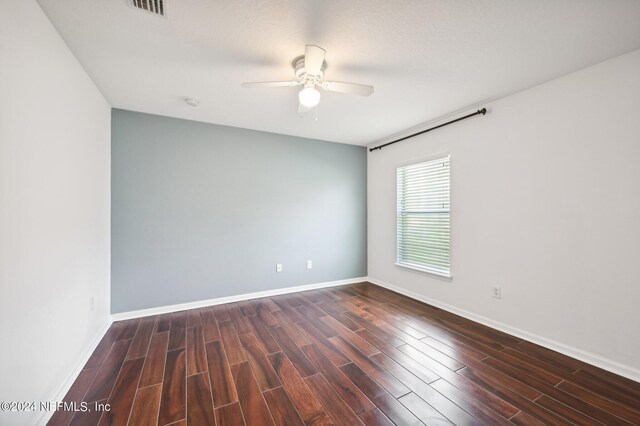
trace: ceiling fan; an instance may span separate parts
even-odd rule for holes
[[[304,86],[299,93],[299,102],[298,113],[302,114],[317,106],[320,101],[321,95],[316,86],[324,90],[342,93],[364,96],[368,96],[372,94],[374,89],[373,86],[360,84],[330,81],[322,81],[326,64],[324,60],[326,52],[323,48],[313,45],[306,45],[305,51],[305,55],[296,60],[294,64],[295,73],[297,80],[289,81],[253,82],[248,82],[242,83],[242,87],[251,88],[285,87]]]

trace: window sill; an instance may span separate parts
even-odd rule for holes
[[[399,263],[395,263],[396,266],[425,274],[429,275],[434,277],[448,282],[452,281],[453,276],[431,270],[430,269],[422,268],[416,266],[412,266],[405,264]]]

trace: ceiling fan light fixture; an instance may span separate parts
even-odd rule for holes
[[[299,93],[299,103],[308,108],[315,107],[319,103],[321,95],[319,91],[313,87],[304,87]]]

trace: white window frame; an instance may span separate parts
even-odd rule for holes
[[[446,281],[451,281],[453,277],[452,255],[453,251],[452,243],[453,239],[452,214],[452,195],[451,191],[452,185],[451,156],[449,152],[443,152],[418,159],[414,159],[408,162],[400,163],[396,165],[394,177],[396,181],[396,194],[395,201],[396,205],[395,230],[396,241],[395,262],[395,266],[424,274]],[[450,228],[449,243],[450,252],[449,253],[449,272],[448,274],[425,267],[421,267],[416,265],[410,265],[399,261],[398,242],[398,206],[397,206],[399,194],[398,193],[398,183],[397,181],[398,169],[409,166],[431,161],[439,160],[440,159],[449,158],[449,224]]]

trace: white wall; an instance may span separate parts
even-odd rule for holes
[[[391,284],[486,321],[640,380],[640,275],[638,271],[640,249],[640,51],[636,51],[488,104],[489,113],[368,154],[368,272],[372,280]],[[451,152],[452,182],[452,281],[448,282],[395,266],[395,169],[398,164],[443,152]],[[502,286],[502,300],[490,298],[491,285]]]
[[[64,43],[34,0],[0,0],[0,31],[0,349],[0,401],[49,401],[58,399],[62,387],[109,320],[110,182],[110,107]],[[33,424],[43,413],[0,413],[0,424]],[[94,310],[90,310],[90,300],[94,297]]]

